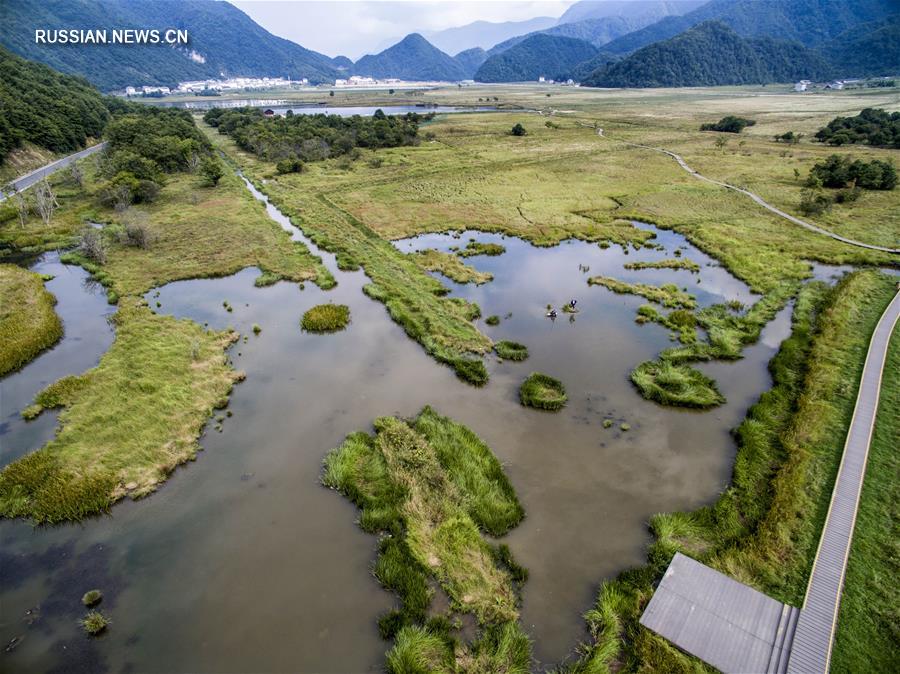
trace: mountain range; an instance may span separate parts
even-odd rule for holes
[[[127,85],[171,85],[180,81],[231,76],[279,76],[325,84],[354,75],[412,80],[507,82],[566,77],[593,86],[694,86],[756,83],[841,76],[900,74],[900,0],[613,0],[585,0],[572,4],[558,20],[546,17],[520,22],[491,23],[482,21],[430,34],[437,45],[415,32],[382,51],[353,61],[343,56],[331,58],[269,33],[228,2],[203,0],[2,0],[0,45],[21,56],[45,63],[62,72],[83,76],[102,90],[122,89]],[[183,48],[148,45],[35,45],[33,29],[168,26],[188,29],[191,43]],[[470,45],[451,56],[460,45]]]
[[[618,62],[601,67],[588,76],[584,82],[587,86],[610,87],[664,87],[709,86],[794,81],[802,79],[821,79],[829,76],[831,68],[820,55],[798,43],[770,38],[743,38],[723,22],[709,21],[697,25],[671,39],[649,45]]]
[[[279,76],[297,79],[305,77],[315,83],[332,81],[341,74],[332,58],[275,36],[263,29],[237,8],[225,2],[196,0],[1,0],[3,29],[0,33],[0,44],[23,57],[43,62],[61,72],[82,75],[102,90],[121,89],[128,85],[171,85],[180,81],[228,76]],[[185,50],[159,45],[35,45],[34,28],[51,29],[143,28],[161,26],[189,29],[190,45]]]

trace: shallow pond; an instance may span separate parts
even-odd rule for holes
[[[25,636],[12,652],[0,655],[3,668],[21,671],[297,671],[342,672],[380,671],[387,644],[378,637],[375,618],[394,603],[370,573],[377,540],[357,528],[355,506],[319,484],[323,456],[350,432],[370,428],[374,417],[393,414],[412,416],[427,404],[469,426],[490,445],[504,465],[528,515],[506,539],[518,560],[531,570],[523,595],[522,622],[535,639],[535,655],[543,664],[561,660],[586,636],[581,614],[591,606],[599,581],[644,561],[648,517],[656,512],[693,508],[712,501],[728,482],[735,450],[729,432],[770,382],[765,365],[789,331],[789,310],[782,311],[741,361],[703,366],[717,377],[729,404],[705,413],[666,409],[642,400],[628,382],[630,368],[671,345],[666,329],[633,322],[641,298],[586,285],[587,275],[603,274],[650,283],[674,282],[695,292],[701,305],[731,299],[753,302],[745,286],[675,233],[656,231],[666,251],[607,249],[574,240],[549,249],[490,234],[430,235],[397,242],[400,251],[465,244],[469,238],[502,243],[508,251],[499,257],[469,257],[467,262],[494,275],[494,281],[478,287],[447,283],[453,294],[479,302],[484,316],[513,314],[495,327],[479,325],[491,338],[524,341],[532,355],[523,364],[486,359],[491,381],[481,390],[465,384],[431,358],[390,319],[383,305],[364,296],[365,274],[338,272],[332,255],[319,253],[339,283],[331,292],[284,282],[265,288],[254,288],[255,268],[224,278],[174,282],[147,295],[160,311],[222,328],[230,325],[248,337],[231,348],[234,365],[249,375],[234,390],[222,433],[207,428],[197,461],[181,468],[150,498],[116,505],[109,516],[70,526],[35,529],[25,522],[0,521],[0,641]],[[109,345],[108,307],[82,283],[84,273],[66,267],[48,287],[58,295],[67,333],[63,343],[2,383],[4,462],[40,445],[52,434],[52,421],[24,425],[15,417],[37,390],[60,375],[89,368]],[[568,406],[556,415],[521,407],[517,387],[533,369],[562,378],[571,396]],[[352,322],[345,332],[324,336],[302,333],[298,319],[307,308],[328,301],[350,305]],[[78,630],[81,594],[94,586],[104,590],[103,608],[114,624],[102,638],[88,641]],[[700,274],[668,270],[627,271],[622,263],[670,257],[677,246],[701,266]],[[577,298],[578,316],[546,319],[545,304],[559,305]],[[291,224],[269,204],[269,212],[289,231]],[[607,416],[617,422],[611,429],[601,427]]]

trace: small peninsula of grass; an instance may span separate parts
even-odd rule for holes
[[[506,252],[505,247],[499,244],[493,243],[485,243],[474,241],[470,241],[465,247],[456,254],[461,257],[470,257],[483,255],[488,256],[499,256]]]
[[[665,360],[641,362],[631,373],[631,380],[645,398],[667,405],[701,408],[713,407],[725,402],[724,397],[718,391],[715,381],[689,365],[683,364],[674,364]]]
[[[437,272],[458,283],[464,284],[471,283],[478,285],[491,281],[493,277],[491,273],[481,272],[461,261],[457,255],[452,253],[445,253],[432,249],[425,249],[414,254],[414,259],[425,271]]]
[[[386,416],[375,421],[375,436],[360,432],[351,435],[326,457],[322,483],[341,492],[361,508],[359,524],[365,531],[382,534],[374,574],[384,586],[398,594],[401,606],[380,617],[379,625],[382,636],[396,640],[387,657],[387,671],[396,673],[418,671],[451,671],[460,659],[473,663],[472,671],[527,672],[531,662],[530,642],[518,623],[518,601],[515,577],[525,577],[506,551],[494,547],[486,537],[503,535],[523,519],[523,510],[500,464],[489,449],[473,432],[426,407],[413,422]],[[462,612],[474,615],[480,634],[470,643],[459,643],[451,632],[453,619]],[[449,613],[428,617],[435,580],[451,600]]]
[[[697,306],[694,296],[680,289],[675,284],[667,284],[660,286],[627,283],[610,277],[596,276],[588,279],[588,285],[601,285],[618,294],[633,294],[642,296],[651,301],[662,305],[668,308],[676,308],[693,309]]]
[[[350,310],[347,305],[323,304],[313,307],[304,313],[300,323],[304,331],[322,333],[335,332],[345,329],[350,320]]]
[[[661,514],[650,519],[655,539],[648,553],[648,565],[627,571],[601,585],[595,607],[585,615],[593,642],[581,648],[581,658],[566,669],[572,673],[607,671],[613,664],[628,671],[701,671],[704,665],[639,624],[639,618],[676,550],[682,552],[781,601],[801,607],[828,506],[872,331],[895,292],[896,279],[868,270],[850,275],[833,288],[817,282],[804,286],[795,302],[792,333],[769,364],[774,386],[753,405],[735,433],[738,447],[732,482],[715,504],[693,512]],[[852,665],[861,663],[864,670],[879,671],[892,658],[893,605],[884,595],[884,579],[892,577],[895,555],[883,546],[895,503],[896,480],[889,469],[882,479],[865,478],[870,490],[870,506],[861,506],[858,540],[880,542],[875,548],[855,540],[853,553],[860,554],[855,585],[846,585],[841,617],[835,653],[835,671],[855,671]],[[861,514],[871,506],[872,520]],[[892,439],[887,454],[896,455]]]
[[[495,351],[499,357],[505,360],[518,361],[522,361],[528,358],[528,350],[525,345],[514,341],[503,340],[495,343],[494,347]]]
[[[563,384],[558,380],[546,374],[536,372],[529,375],[522,384],[519,391],[520,400],[523,405],[540,409],[554,411],[561,409],[567,403],[567,395]]]
[[[81,375],[63,378],[40,393],[28,413],[31,417],[50,407],[63,407],[56,437],[39,449],[4,467],[0,474],[0,516],[29,518],[40,524],[81,519],[104,511],[124,495],[143,496],[153,491],[180,464],[195,457],[199,447],[197,439],[213,408],[224,406],[233,384],[242,376],[228,365],[224,349],[237,338],[234,332],[208,332],[194,322],[154,314],[136,299],[123,300],[115,316],[116,338],[110,349],[102,356],[97,367]]]
[[[625,269],[633,270],[654,269],[673,269],[677,270],[681,269],[696,273],[700,272],[700,265],[692,260],[685,258],[673,258],[650,262],[644,261],[639,262],[627,263],[624,266]]]
[[[45,289],[42,278],[37,274],[11,264],[0,264],[0,377],[15,370],[29,362],[41,352],[58,342],[63,333],[62,324],[55,310],[56,298]]]

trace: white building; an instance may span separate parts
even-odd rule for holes
[[[136,94],[137,92],[136,88],[133,86],[127,86],[125,90],[126,95],[128,96],[132,96]]]
[[[807,80],[801,80],[794,85],[794,91],[797,92],[807,91],[808,87],[811,85],[811,81]]]

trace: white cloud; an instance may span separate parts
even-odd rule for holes
[[[379,51],[411,32],[434,31],[467,24],[479,20],[496,22],[524,20],[540,16],[559,17],[574,0],[543,0],[531,1],[509,0],[459,0],[435,1],[413,0],[318,0],[314,1],[292,0],[232,0],[232,3],[273,34],[289,39],[307,48],[333,56],[343,54],[355,59],[364,54]]]

